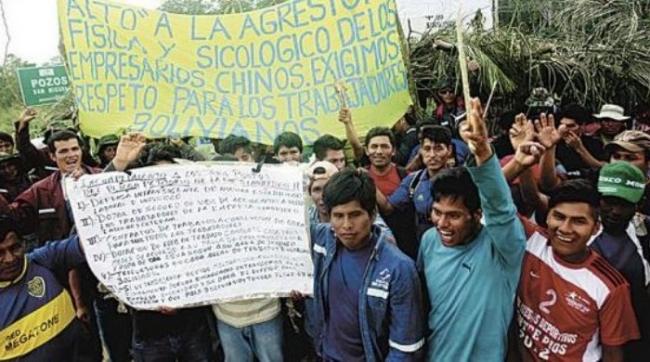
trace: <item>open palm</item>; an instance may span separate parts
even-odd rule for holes
[[[554,116],[551,114],[547,115],[542,113],[539,120],[535,120],[535,128],[537,132],[537,141],[541,144],[546,148],[554,147],[562,138],[562,132],[556,128]]]

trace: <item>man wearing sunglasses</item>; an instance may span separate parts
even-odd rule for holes
[[[465,107],[461,97],[458,97],[455,90],[455,85],[453,81],[449,79],[442,79],[436,86],[436,100],[438,104],[435,113],[435,117],[438,123],[442,126],[449,128],[454,138],[459,138],[458,125],[462,119],[462,117],[465,112]]]

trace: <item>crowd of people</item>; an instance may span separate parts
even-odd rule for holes
[[[176,163],[181,159],[200,161],[207,158],[183,139],[147,140],[142,134],[108,135],[96,141],[92,155],[88,143],[75,129],[52,129],[44,134],[46,147],[39,150],[31,141],[30,123],[38,114],[27,108],[15,123],[15,135],[0,134],[0,360],[47,361],[254,361],[647,361],[650,355],[650,217],[650,201],[647,184],[650,173],[650,109],[640,106],[632,118],[620,106],[608,104],[594,115],[578,104],[568,104],[547,113],[504,113],[497,122],[502,133],[490,134],[480,99],[461,102],[450,84],[444,83],[437,89],[440,105],[429,119],[419,119],[410,111],[391,128],[374,127],[362,139],[357,135],[351,110],[343,108],[338,115],[347,140],[324,134],[314,142],[310,159],[299,135],[288,131],[278,135],[271,149],[255,144],[239,134],[215,142],[216,161],[229,162],[306,163],[310,247],[313,264],[313,296],[294,291],[288,297],[242,300],[184,309],[137,310],[123,304],[100,283],[88,268],[62,184],[67,177]]]

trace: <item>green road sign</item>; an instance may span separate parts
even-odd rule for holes
[[[69,82],[64,65],[54,65],[56,66],[24,68],[18,68],[17,71],[21,93],[25,106],[34,106],[55,103],[64,97],[68,91],[69,87]]]

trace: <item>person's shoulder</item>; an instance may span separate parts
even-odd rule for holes
[[[382,260],[385,265],[408,274],[416,273],[415,261],[405,254],[399,249],[397,245],[386,242],[384,242],[382,251],[380,255],[380,260]]]
[[[586,135],[582,135],[580,138],[584,145],[588,145],[586,144],[593,145],[598,145],[603,146],[603,143],[601,139],[593,136]]]
[[[46,177],[32,184],[31,188],[41,188],[50,187],[53,185],[58,184],[58,180],[60,180],[60,172],[57,171],[52,173]]]
[[[94,174],[100,173],[104,170],[101,168],[93,167],[89,166],[85,166],[85,169],[89,172],[87,173]]]
[[[329,223],[319,223],[312,226],[312,238],[313,238],[312,242],[316,244],[322,245],[326,245],[327,243],[332,241],[334,237],[331,231],[331,227]]]
[[[590,262],[586,265],[586,269],[596,277],[611,291],[623,287],[627,287],[628,283],[621,273],[617,270],[601,255],[595,251],[591,251],[592,254]]]
[[[424,232],[421,238],[420,243],[420,253],[426,253],[431,252],[435,245],[439,242],[437,228],[433,227]]]

